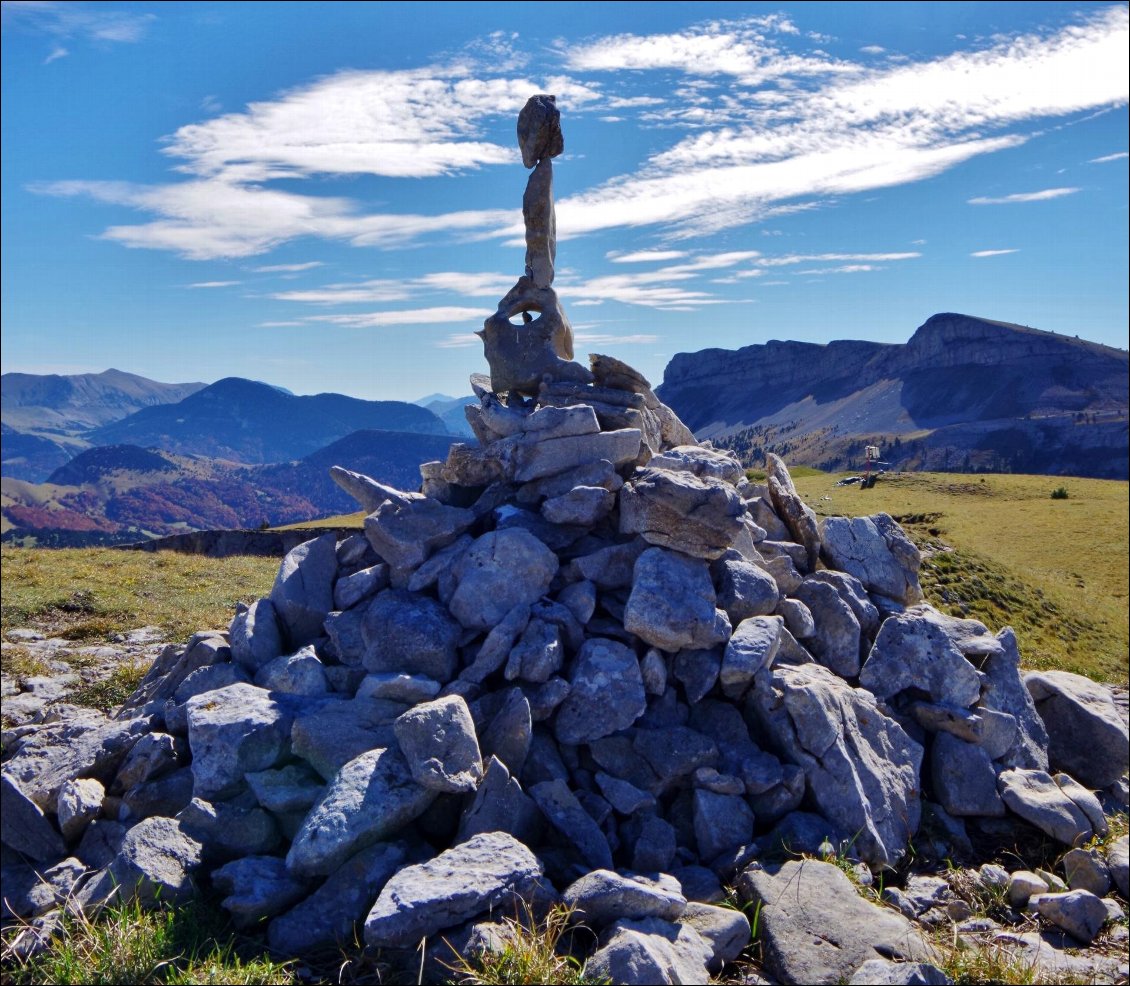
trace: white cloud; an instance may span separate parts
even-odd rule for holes
[[[277,300],[327,305],[338,304],[379,303],[412,299],[426,293],[451,293],[471,297],[501,297],[514,285],[515,276],[491,273],[435,272],[413,278],[391,279],[373,279],[355,283],[336,283],[317,288],[280,292],[270,296]]]
[[[66,48],[57,44],[43,62],[44,65],[49,64],[57,60],[68,56],[70,52]]]
[[[686,251],[676,250],[643,250],[627,253],[608,252],[605,257],[615,263],[637,263],[660,262],[667,260],[676,259],[686,256]]]
[[[310,261],[312,262],[269,265],[252,268],[252,271],[256,273],[295,273],[309,270],[324,266],[323,261]]]
[[[970,256],[974,258],[983,258],[1011,254],[1020,251],[1015,248],[1008,249],[989,249],[972,252]]]
[[[1090,159],[1087,163],[1105,163],[1130,157],[1130,152],[1123,151],[1099,157],[1094,159]]]
[[[814,269],[809,269],[793,272],[796,276],[806,275],[811,276],[833,274],[850,273],[869,272],[886,269],[882,266],[867,264],[851,264],[834,267]]]
[[[392,310],[353,314],[327,315],[310,316],[304,321],[326,323],[351,328],[372,328],[388,326],[433,324],[439,325],[457,322],[480,321],[493,313],[489,310],[461,307],[449,306],[407,310]]]
[[[574,336],[575,342],[586,345],[598,345],[619,344],[626,345],[653,344],[659,340],[659,336],[647,334],[633,334],[623,335],[577,332]]]
[[[98,42],[119,43],[133,43],[141,40],[149,26],[156,18],[154,14],[109,9],[102,3],[95,7],[75,2],[21,2],[17,0],[5,0],[2,7],[4,26],[17,25],[39,33],[66,38],[79,37]],[[53,53],[48,61],[58,57]]]
[[[793,254],[761,258],[755,262],[762,267],[774,267],[794,265],[799,263],[820,262],[858,261],[869,262],[888,262],[920,258],[923,255],[919,252],[889,252],[887,253],[833,253],[811,254]]]
[[[192,283],[186,286],[192,289],[208,289],[221,288],[239,285],[243,282],[239,280],[219,280],[215,281],[208,281]]]
[[[1023,203],[1048,200],[1066,196],[1082,191],[1077,187],[1059,187],[1028,193],[1015,193],[998,197],[991,197],[981,196],[968,199],[967,203],[973,205],[989,205]]]
[[[432,344],[436,348],[465,348],[482,345],[482,340],[472,332],[458,333],[449,335],[443,339]]]
[[[864,46],[859,49],[862,53],[876,55],[885,53],[887,49],[882,46],[874,44]]]

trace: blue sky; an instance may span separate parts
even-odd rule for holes
[[[530,94],[556,93],[567,147],[554,164],[559,234],[556,287],[576,333],[578,354],[610,352],[658,380],[673,353],[786,339],[903,341],[934,311],[962,311],[1127,347],[1128,15],[1126,4],[1000,3],[765,4],[471,3],[11,3],[3,2],[2,370],[73,373],[114,367],[171,382],[247,375],[305,393],[333,390],[367,398],[414,399],[432,392],[467,393],[467,374],[486,370],[476,330],[523,269],[520,201],[527,177],[514,140],[516,114]]]

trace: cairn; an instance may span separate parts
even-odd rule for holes
[[[944,880],[925,876],[887,894],[897,910],[861,900],[839,868],[798,854],[837,854],[856,863],[860,878],[898,866],[913,845],[920,860],[972,856],[968,830],[1034,829],[1072,848],[1108,831],[1103,807],[1126,809],[1127,724],[1104,688],[1065,672],[1021,674],[1015,635],[923,605],[917,550],[890,516],[817,518],[796,491],[783,460],[770,454],[765,483],[752,483],[733,456],[697,441],[636,370],[609,356],[591,355],[589,370],[572,361],[572,333],[552,287],[555,248],[551,159],[564,147],[553,97],[535,96],[519,117],[520,144],[528,167],[526,271],[482,330],[490,375],[472,378],[479,403],[466,409],[478,443],[453,446],[446,461],[422,465],[421,492],[403,492],[337,467],[333,476],[367,510],[363,535],[317,537],[287,554],[269,596],[240,609],[227,632],[203,632],[165,652],[114,719],[70,707],[4,734],[2,837],[6,910],[31,919],[22,948],[41,948],[68,907],[90,910],[123,896],[172,903],[210,884],[240,927],[263,928],[280,956],[304,955],[351,940],[360,925],[367,945],[388,955],[426,945],[430,969],[506,939],[499,919],[563,902],[594,934],[584,957],[590,974],[619,983],[703,982],[750,942],[745,914],[720,906],[723,882],[760,907],[765,969],[784,982],[874,981],[895,960],[921,964],[935,958],[921,927],[956,914]],[[1109,917],[1111,882],[1127,896],[1126,840],[1108,855],[1079,848],[1065,891],[1053,892],[1044,877],[983,866],[978,878],[1005,886],[1014,906],[1031,906],[1085,945]]]

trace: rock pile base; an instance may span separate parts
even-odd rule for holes
[[[770,455],[766,484],[750,483],[732,456],[698,443],[634,370],[606,357],[592,358],[593,383],[550,383],[535,398],[507,400],[483,385],[468,416],[480,440],[422,468],[423,493],[401,492],[340,469],[335,476],[369,511],[363,535],[317,537],[288,553],[269,596],[239,610],[227,632],[204,632],[167,649],[115,719],[59,704],[4,735],[2,839],[5,913],[30,919],[29,950],[58,924],[60,902],[90,910],[123,895],[170,902],[210,883],[240,927],[266,928],[272,948],[289,957],[351,939],[358,924],[372,949],[414,949],[421,941],[496,942],[485,923],[563,901],[596,935],[588,969],[615,982],[703,982],[750,941],[743,914],[718,906],[723,882],[760,907],[765,969],[783,982],[913,981],[886,977],[893,958],[937,982],[921,926],[962,917],[946,886],[889,891],[889,909],[858,899],[841,870],[817,860],[781,862],[782,854],[834,855],[857,863],[860,877],[899,865],[914,842],[920,858],[953,858],[969,850],[968,833],[1034,828],[1071,849],[1107,832],[1106,811],[1126,809],[1126,718],[1104,689],[1068,673],[1021,674],[1014,633],[947,616],[922,603],[916,549],[890,516],[817,519],[796,492],[783,461]],[[977,878],[1003,883],[1015,908],[1031,908],[1083,946],[1127,897],[1126,839],[1106,855],[1082,849],[1068,857],[1066,884],[990,868]]]

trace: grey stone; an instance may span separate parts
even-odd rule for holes
[[[435,585],[441,601],[446,603],[454,589],[454,583],[451,574],[452,568],[473,543],[474,539],[468,534],[464,533],[448,545],[437,550],[408,577],[406,586],[410,592],[422,592]]]
[[[556,710],[568,696],[571,690],[569,683],[562,678],[555,676],[544,683],[533,687],[525,687],[524,691],[530,704],[532,722],[542,722],[550,718]]]
[[[334,586],[333,607],[337,610],[347,610],[389,585],[389,566],[384,563],[379,563],[339,578]]]
[[[744,475],[744,469],[734,454],[728,451],[695,444],[674,447],[652,457],[648,464],[649,468],[663,469],[676,472],[686,472],[699,477],[707,476],[733,484],[737,483]]]
[[[5,865],[2,870],[3,880],[2,914],[5,919],[11,917],[28,918],[43,914],[58,906],[66,903],[77,883],[88,872],[86,867],[78,858],[70,857],[44,869],[37,869],[22,863],[15,866]]]
[[[595,611],[597,596],[595,584],[585,579],[568,585],[557,594],[557,601],[568,609],[580,625],[587,624]],[[631,568],[629,565],[629,583]]]
[[[649,648],[644,657],[640,662],[640,669],[646,693],[650,696],[663,695],[667,689],[667,662],[662,652],[655,648]]]
[[[366,675],[357,688],[356,697],[362,698],[383,699],[412,705],[435,698],[438,694],[441,687],[438,681],[423,675],[412,675],[401,672],[386,672]]]
[[[811,574],[808,579],[832,585],[840,595],[841,599],[849,605],[859,624],[862,634],[866,637],[871,638],[880,625],[881,619],[878,609],[872,601],[864,585],[855,577],[845,572],[827,569],[823,569]]]
[[[594,637],[586,641],[577,656],[570,679],[571,690],[558,710],[555,722],[555,733],[559,741],[573,745],[592,742],[631,725],[646,710],[646,698],[638,660],[631,650],[620,642]]]
[[[780,637],[783,621],[781,617],[771,616],[755,616],[744,620],[736,627],[725,648],[719,675],[723,693],[732,700],[740,699],[752,684],[755,676],[759,671],[772,665],[780,644]]]
[[[534,603],[546,592],[558,568],[557,557],[544,544],[527,531],[516,528],[493,532],[480,536],[456,564],[454,571],[457,587],[450,601],[451,612],[465,628],[490,629],[515,607]]]
[[[650,811],[655,809],[656,799],[649,793],[641,790],[625,780],[610,775],[599,770],[595,775],[595,780],[603,795],[618,813],[625,816],[631,815],[638,811]]]
[[[1058,773],[1053,775],[1053,779],[1062,792],[1069,798],[1081,809],[1091,825],[1096,835],[1102,837],[1107,835],[1109,831],[1109,826],[1101,804],[1093,792],[1084,787],[1067,774]]]
[[[246,774],[245,778],[260,805],[267,810],[278,813],[305,811],[311,807],[324,790],[325,783],[315,772],[300,764],[291,764],[280,768]]]
[[[336,946],[350,946],[354,943],[355,925],[361,921],[387,881],[412,858],[404,843],[381,843],[362,850],[336,869],[315,892],[287,912],[275,918],[269,925],[268,941],[273,951],[290,955],[308,955],[321,949]]]
[[[980,745],[984,735],[983,719],[981,715],[959,707],[923,702],[915,702],[910,705],[909,710],[915,721],[925,730],[932,733],[945,732],[969,743]],[[988,750],[983,750],[988,756],[993,759]]]
[[[1086,890],[1074,890],[1067,893],[1043,894],[1031,898],[1028,906],[1035,909],[1039,914],[1069,934],[1084,945],[1090,945],[1108,918],[1107,909],[1101,898]]]
[[[1110,870],[1105,859],[1098,849],[1071,849],[1063,858],[1063,866],[1067,884],[1073,890],[1086,890],[1100,898],[1105,896],[1111,888]]]
[[[598,589],[611,590],[628,587],[633,581],[635,564],[640,555],[649,548],[647,542],[640,538],[635,538],[627,543],[610,545],[574,559],[565,571],[594,584]]]
[[[356,500],[366,513],[371,513],[376,510],[387,500],[397,504],[405,504],[419,497],[415,494],[406,493],[381,483],[365,475],[335,465],[330,467],[330,476],[342,489]]]
[[[1130,836],[1124,835],[1111,843],[1107,848],[1107,862],[1113,884],[1124,899],[1130,898]]]
[[[218,690],[233,684],[251,683],[251,678],[243,666],[231,662],[204,666],[195,670],[188,674],[174,692],[171,701],[179,705],[184,705],[188,700],[197,695]],[[187,717],[184,728],[187,729]]]
[[[612,853],[605,835],[573,794],[564,780],[557,779],[534,784],[529,788],[529,793],[546,818],[578,851],[587,864],[592,868],[612,869]]]
[[[631,846],[631,868],[639,872],[665,872],[670,869],[676,854],[676,834],[674,828],[665,820],[655,815],[645,815],[640,818],[637,829],[633,833],[635,838],[627,839],[627,843]]]
[[[262,770],[275,766],[289,750],[289,735],[294,715],[266,690],[247,684],[235,684],[225,688],[193,697],[187,704],[189,744],[192,752],[192,770],[195,781],[195,793],[201,797],[221,796],[238,787],[247,772]]]
[[[1052,777],[1044,771],[1015,768],[1002,772],[998,777],[998,789],[1007,808],[1053,838],[1070,846],[1078,845],[1093,837],[1093,829],[1085,814],[1056,784]]]
[[[126,833],[118,854],[107,870],[112,882],[128,900],[134,896],[146,903],[176,904],[188,899],[194,892],[192,874],[200,865],[203,848],[201,844],[187,835],[176,820],[165,817],[152,817],[140,821]]]
[[[365,921],[365,942],[371,947],[413,947],[421,940],[492,909],[504,912],[523,899],[528,899],[541,884],[542,868],[530,850],[505,832],[481,833],[443,853],[431,861],[403,868],[386,883]]]
[[[1125,718],[1119,712],[1107,688],[1079,675],[1061,671],[1025,672],[1024,682],[1048,731],[1048,752],[1051,769],[1064,771],[1082,783],[1093,788],[1104,788],[1114,783],[1125,774],[1130,763],[1130,736]]]
[[[758,675],[753,699],[765,730],[786,759],[804,769],[811,800],[829,820],[857,836],[854,849],[864,861],[881,866],[891,865],[903,855],[920,818],[919,774],[923,749],[907,736],[898,724],[881,713],[867,691],[852,689],[820,665],[776,666]]]
[[[1006,756],[1017,744],[1019,733],[1019,727],[1016,717],[1010,714],[987,708],[978,708],[982,721],[980,744],[992,761]]]
[[[227,859],[272,852],[280,846],[282,839],[274,817],[252,802],[247,804],[220,801],[213,803],[194,798],[175,815],[183,832],[203,844],[205,856],[211,859]]]
[[[981,674],[963,657],[930,607],[921,606],[885,620],[859,676],[860,684],[880,698],[889,698],[911,687],[927,693],[934,702],[968,708],[980,698]]]
[[[740,777],[730,774],[724,774],[712,767],[703,767],[697,769],[694,774],[694,785],[696,789],[701,789],[721,795],[744,795],[746,790],[744,781]]]
[[[672,671],[675,678],[683,685],[688,703],[693,706],[707,695],[717,682],[722,665],[722,655],[718,647],[707,650],[697,649],[679,651],[673,660]]]
[[[677,983],[707,983],[709,976],[706,967],[714,952],[693,927],[685,924],[665,922],[655,917],[639,921],[621,920],[611,928],[605,941],[585,964],[585,975],[596,981],[612,982],[634,986],[655,986]]]
[[[457,647],[463,629],[442,604],[429,597],[399,589],[390,589],[378,595],[365,611],[363,633],[367,647],[363,660],[364,669],[371,672],[421,674],[443,683],[450,681],[455,674],[457,663]]]
[[[741,797],[716,793],[699,788],[694,791],[694,830],[700,858],[706,863],[753,841],[754,813]]]
[[[476,518],[471,510],[446,505],[418,494],[400,494],[403,498],[398,502],[390,499],[383,502],[365,518],[365,533],[373,549],[381,559],[389,564],[394,586],[403,573],[410,573],[421,566],[433,552],[450,544],[469,528]]]
[[[269,597],[274,607],[287,649],[292,652],[321,636],[323,623],[329,611],[333,609],[333,585],[337,570],[336,547],[336,535],[329,533],[293,548],[283,560]]]
[[[564,661],[564,647],[557,626],[534,617],[529,622],[518,643],[511,651],[504,673],[506,680],[520,679],[537,684],[545,682],[560,669]]]
[[[59,827],[64,839],[71,842],[80,837],[88,824],[98,817],[106,791],[100,781],[90,778],[84,778],[66,782],[60,790],[57,805]]]
[[[821,549],[819,531],[815,515],[796,491],[787,468],[780,457],[772,453],[766,453],[767,484],[774,511],[784,523],[797,543],[804,545],[807,553],[807,564],[803,570],[810,572],[816,569]]]
[[[1007,888],[1007,895],[1009,902],[1015,909],[1020,910],[1026,909],[1030,898],[1034,896],[1046,893],[1049,889],[1047,883],[1036,873],[1025,870],[1018,870],[1011,874]]]
[[[668,652],[707,648],[726,641],[730,634],[730,626],[725,614],[715,608],[715,595],[706,563],[662,548],[650,548],[641,554],[635,564],[632,588],[624,613],[624,627],[651,645]]]
[[[135,741],[149,729],[148,720],[112,721],[94,710],[82,710],[81,714],[68,715],[60,720],[46,723],[22,737],[19,747],[4,765],[4,774],[45,813],[56,813],[58,792],[67,781],[80,777],[93,777],[108,784]]]
[[[808,642],[809,648],[824,665],[843,678],[854,678],[860,673],[860,625],[852,609],[831,584],[807,577],[794,592],[795,597],[810,610],[814,624],[814,631]]]
[[[780,982],[814,984],[843,982],[868,959],[889,958],[912,961],[929,959],[929,948],[919,933],[905,917],[861,899],[846,875],[832,864],[809,859],[746,869],[737,880],[737,887],[744,900],[759,905],[759,933],[765,969]]]
[[[460,673],[460,680],[479,683],[506,663],[511,650],[526,628],[530,619],[530,606],[523,604],[512,608],[488,633],[473,663]]]
[[[483,733],[481,748],[484,762],[493,756],[498,758],[514,776],[519,776],[523,769],[531,744],[533,724],[530,703],[520,689],[515,688],[506,693],[502,706]]]
[[[778,600],[775,612],[784,619],[786,628],[798,639],[806,639],[814,635],[816,628],[815,620],[811,611],[804,603],[797,599],[783,598]]]
[[[186,757],[187,751],[184,740],[165,733],[153,732],[140,737],[126,757],[115,778],[113,790],[120,791],[159,777],[177,768]]]
[[[77,848],[74,854],[90,869],[102,869],[109,865],[120,850],[127,828],[117,821],[105,818],[97,818],[90,823],[84,832]]]
[[[306,761],[327,781],[332,779],[344,764],[366,751],[390,746],[396,743],[392,727],[393,721],[406,710],[405,704],[382,699],[355,698],[351,700],[336,700],[297,717],[291,730],[291,752]]]
[[[226,896],[221,904],[231,915],[237,928],[252,928],[261,921],[284,911],[306,896],[309,888],[305,881],[297,879],[287,871],[285,862],[281,857],[252,855],[231,862],[215,870],[212,875],[213,885]]]
[[[294,839],[287,856],[287,867],[298,876],[329,875],[357,851],[391,836],[421,814],[436,797],[436,792],[420,787],[413,779],[407,762],[398,749],[375,749],[362,754],[345,765],[310,811]]]
[[[65,855],[66,847],[60,834],[47,818],[37,804],[24,793],[20,786],[5,770],[0,780],[0,839],[6,845],[32,859],[40,862],[57,860]]]
[[[849,986],[948,986],[954,982],[940,969],[930,963],[902,962],[893,962],[884,958],[867,959],[853,974],[848,982]]]
[[[442,793],[463,793],[474,791],[482,777],[482,761],[474,724],[465,700],[458,696],[448,696],[415,706],[395,720],[394,729],[397,740],[417,784],[427,789]]]
[[[956,816],[998,817],[1005,815],[1005,807],[997,791],[996,773],[988,754],[978,746],[970,744],[947,732],[935,734],[931,751],[931,770],[935,794],[947,813]]]
[[[232,659],[240,665],[252,671],[283,653],[284,646],[275,607],[269,598],[260,598],[247,607],[239,609],[229,628],[229,636]]]
[[[676,550],[691,556],[711,560],[722,556],[743,529],[744,504],[731,484],[711,478],[699,478],[687,473],[644,468],[637,470],[635,477],[620,490],[620,532],[640,535],[651,544]]]
[[[507,832],[523,844],[535,844],[544,827],[541,812],[500,760],[490,757],[484,775],[473,800],[460,818],[458,841],[465,841],[477,834],[496,831]]]
[[[311,645],[306,645],[293,654],[278,657],[262,666],[256,674],[254,680],[255,684],[272,692],[299,695],[319,695],[328,692],[328,685],[324,667]]]
[[[1034,701],[1024,683],[1019,669],[1020,659],[1015,632],[1007,626],[995,637],[1000,646],[999,652],[989,654],[980,665],[983,673],[980,707],[1011,715],[1015,718],[1017,731],[1013,744],[1004,754],[992,758],[1001,762],[1002,766],[1044,770],[1048,770],[1048,735],[1043,722],[1036,710]]]
[[[657,917],[667,921],[676,921],[686,909],[687,901],[672,878],[665,878],[667,883],[624,876],[611,870],[599,869],[590,872],[566,888],[561,897],[561,903],[572,910],[574,920],[583,922],[596,931],[619,920]]]
[[[688,903],[679,921],[693,928],[713,950],[707,964],[709,971],[718,972],[725,964],[735,961],[751,942],[751,929],[749,920],[740,910],[695,901]]]
[[[640,451],[641,431],[633,427],[588,435],[570,436],[539,441],[527,439],[513,447],[511,455],[512,471],[511,478],[516,482],[525,483],[572,471],[587,464],[605,459],[617,467],[635,460]]]
[[[616,494],[601,487],[578,486],[566,493],[547,500],[541,505],[541,514],[550,522],[556,524],[593,526],[609,514],[616,504]]]
[[[717,746],[710,737],[684,726],[673,726],[659,729],[637,729],[631,741],[631,748],[651,768],[650,772],[658,779],[648,786],[656,793],[668,789],[681,779],[694,773],[698,768],[717,765],[720,756]]]
[[[859,579],[867,589],[896,600],[906,605],[914,605],[923,599],[918,577],[920,554],[903,530],[888,514],[880,513],[869,517],[826,517],[819,525],[822,552],[830,568],[841,570]]]
[[[153,703],[168,700],[190,673],[200,668],[229,662],[232,658],[227,635],[218,631],[203,631],[193,635],[183,647],[173,644],[165,646],[140,683],[114,718],[120,720],[128,720]]]
[[[118,815],[119,821],[136,820],[153,816],[173,817],[191,800],[195,787],[195,779],[190,768],[186,767],[175,770],[156,779],[139,784],[131,788],[122,796]]]

